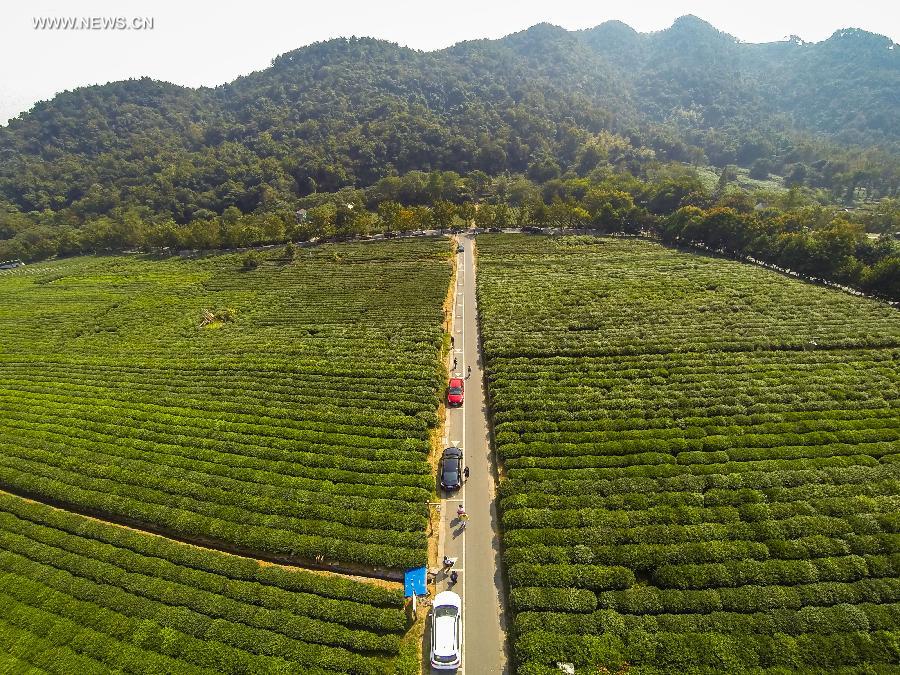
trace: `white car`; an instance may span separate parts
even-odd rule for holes
[[[462,623],[461,612],[461,599],[459,595],[451,591],[443,591],[436,596],[433,603],[431,634],[431,664],[434,669],[441,670],[454,670],[459,668],[461,664]]]

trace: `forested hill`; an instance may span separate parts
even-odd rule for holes
[[[715,165],[738,164],[790,176],[794,182],[838,190],[861,183],[876,197],[894,193],[898,188],[897,150],[900,145],[900,50],[890,39],[853,28],[814,45],[797,39],[772,44],[745,44],[688,15],[660,33],[640,34],[617,21],[574,33],[545,23],[498,40],[468,41],[437,52],[420,52],[370,38],[338,39],[311,45],[275,58],[271,67],[216,88],[189,89],[144,78],[64,92],[0,128],[0,208],[25,212],[66,210],[74,223],[130,205],[146,207],[153,216],[184,223],[235,206],[245,212],[269,209],[310,193],[371,184],[383,176],[415,170],[522,172],[540,183],[570,170],[584,176],[601,163],[617,161],[633,172],[656,159]],[[620,135],[625,145],[598,141],[601,131]]]

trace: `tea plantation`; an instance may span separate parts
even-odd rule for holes
[[[427,458],[442,382],[438,362],[443,304],[451,274],[447,241],[424,241],[346,244],[299,249],[291,260],[275,248],[252,270],[239,253],[192,259],[149,259],[139,256],[89,257],[47,262],[0,274],[0,487],[11,492],[181,538],[251,554],[399,569],[425,562],[427,503],[434,484]]]
[[[0,491],[0,670],[4,672],[49,672],[63,675],[116,672],[201,673],[345,673],[374,674],[392,673],[407,625],[402,591],[312,572],[294,570],[190,546],[63,511]]]
[[[630,673],[752,671],[895,672],[900,659],[900,316],[896,309],[732,261],[681,253],[639,240],[502,235],[486,235],[478,238],[479,306],[496,443],[501,463],[500,511],[504,557],[510,584],[514,657],[520,674],[554,673],[558,662],[574,664],[580,674],[630,666]]]

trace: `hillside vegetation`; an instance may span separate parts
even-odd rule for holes
[[[573,662],[582,674],[629,664],[633,673],[744,672],[760,668],[888,671],[900,661],[900,355],[900,320],[895,310],[735,262],[672,251],[648,242],[597,237],[479,236],[478,294],[496,445],[502,468],[499,506],[505,563],[511,587],[514,654],[520,674],[553,673],[557,662]]]
[[[369,38],[337,39],[304,47],[275,58],[271,67],[215,88],[189,89],[144,78],[79,89],[40,103],[0,130],[0,197],[18,212],[64,211],[56,226],[133,207],[143,215],[184,223],[235,207],[242,212],[271,211],[313,192],[374,184],[379,178],[412,170],[527,174],[539,182],[569,170],[584,174],[611,158],[596,136],[606,130],[634,147],[633,165],[661,161],[742,165],[789,176],[797,183],[825,187],[841,194],[863,186],[871,197],[894,194],[900,183],[896,153],[900,136],[900,52],[890,39],[855,29],[840,30],[825,42],[805,44],[798,39],[770,44],[745,44],[688,15],[663,31],[642,35],[615,21],[574,33],[544,23],[498,40],[476,40],[427,54]]]

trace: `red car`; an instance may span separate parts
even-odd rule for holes
[[[450,378],[447,393],[447,401],[449,406],[460,406],[463,404],[464,396],[464,380],[461,378]]]

